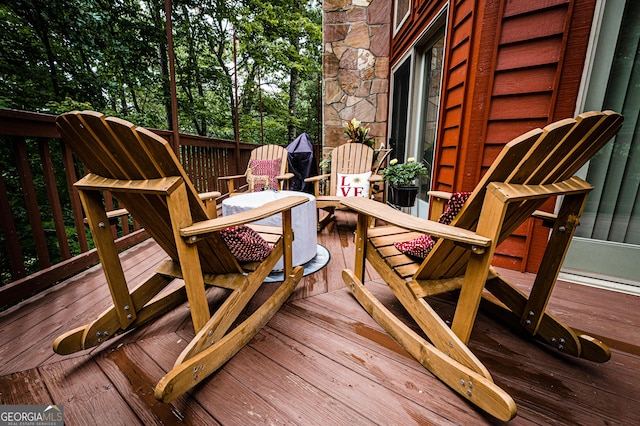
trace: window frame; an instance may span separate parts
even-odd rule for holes
[[[395,36],[402,27],[409,17],[410,15],[412,4],[412,0],[394,0],[394,30],[393,35]],[[398,10],[398,6],[401,1],[407,1],[407,8],[403,16],[399,18]]]

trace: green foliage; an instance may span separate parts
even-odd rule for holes
[[[391,185],[396,187],[405,186],[411,186],[415,184],[415,180],[417,177],[427,175],[427,167],[421,162],[416,162],[414,158],[412,157],[407,159],[407,163],[399,163],[397,159],[391,159],[389,166],[382,170],[382,174],[385,180]]]
[[[179,131],[227,139],[235,139],[236,79],[238,86],[237,99],[239,138],[245,142],[287,145],[297,133],[308,132],[313,140],[319,141],[319,100],[321,96],[321,3],[316,1],[282,0],[173,0],[172,19],[178,103]],[[140,126],[169,130],[171,121],[168,51],[163,0],[13,0],[0,3],[0,107],[57,114],[73,110],[89,109],[124,118]],[[15,140],[3,137],[0,141],[0,166],[23,255],[30,272],[38,271],[37,256],[16,163]],[[28,139],[27,152],[51,260],[55,262],[61,258],[45,187],[38,143]],[[55,176],[72,256],[80,252],[63,167],[61,150],[52,142],[50,148]],[[5,283],[10,269],[4,236],[0,233],[0,276]]]
[[[367,124],[363,124],[359,121],[354,118],[346,123],[345,128],[343,132],[347,137],[349,143],[361,143],[366,145],[372,148],[375,146],[375,141],[373,137],[369,136],[370,129]]]
[[[300,128],[318,139],[318,99],[321,94],[317,82],[321,74],[321,3],[316,1],[280,0],[270,2],[259,0],[173,0],[172,19],[180,131],[222,138],[234,139],[236,98],[234,91],[236,77],[240,136],[243,141],[260,143],[264,135],[260,128],[261,110],[265,143],[287,142],[287,130]],[[54,113],[87,108],[122,117],[143,126],[168,129],[171,122],[168,54],[163,0],[14,0],[0,5],[0,107]],[[237,70],[234,64],[234,32],[237,40],[235,47]]]
[[[56,114],[61,114],[67,112],[76,110],[78,111],[87,110],[91,110],[93,109],[92,105],[88,102],[79,102],[68,97],[63,100],[59,102],[55,101],[51,101],[47,102],[46,107],[51,113]]]

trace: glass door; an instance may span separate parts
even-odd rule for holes
[[[418,118],[418,127],[417,144],[415,152],[415,161],[422,161],[427,166],[428,174],[420,180],[416,214],[421,217],[428,218],[429,210],[429,199],[428,192],[431,188],[431,181],[434,159],[434,149],[437,132],[437,124],[440,101],[443,62],[444,58],[444,26],[419,50],[421,86],[418,91],[420,105],[417,112]]]
[[[406,144],[409,115],[409,100],[410,88],[411,66],[411,57],[408,57],[393,73],[392,100],[391,123],[389,146],[392,149],[390,158],[396,158],[402,161],[404,160]]]
[[[389,144],[392,149],[391,157],[403,162],[412,157],[425,163],[429,174],[418,181],[419,191],[415,206],[410,209],[410,213],[427,219],[429,213],[428,194],[430,189],[440,100],[444,55],[447,9],[444,7],[408,52],[403,61],[393,69],[392,80],[390,135]]]
[[[589,163],[585,173],[586,178],[595,188],[589,196],[585,210],[564,264],[564,271],[574,275],[600,279],[611,282],[610,287],[632,291],[640,291],[640,215],[640,95],[640,2],[629,0],[625,2],[606,2],[602,20],[600,36],[593,60],[593,67],[583,110],[608,109],[620,112],[624,117],[624,124],[619,133]]]

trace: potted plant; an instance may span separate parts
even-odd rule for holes
[[[391,159],[389,166],[382,170],[382,175],[389,187],[389,202],[397,206],[406,207],[410,207],[414,205],[416,196],[418,191],[418,187],[415,183],[416,178],[427,175],[427,167],[421,162],[416,162],[414,158],[410,156],[405,163],[399,163],[397,159]]]
[[[375,145],[375,139],[369,135],[370,128],[365,123],[364,125],[359,121],[354,118],[347,122],[345,126],[344,133],[348,138],[348,143],[362,143],[367,145],[373,149]]]

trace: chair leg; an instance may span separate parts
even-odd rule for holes
[[[91,190],[79,190],[78,192],[86,214],[89,227],[93,236],[100,261],[103,266],[103,269],[118,318],[120,327],[125,328],[135,320],[135,312],[131,311],[132,301],[114,240],[100,192]]]
[[[607,362],[611,356],[609,348],[599,340],[585,334],[578,335],[572,328],[563,323],[545,310],[541,316],[539,328],[532,335],[538,337],[547,344],[563,353],[597,362]],[[487,281],[486,288],[499,302],[485,297],[483,307],[492,312],[496,313],[507,321],[507,325],[511,325],[522,330],[523,328],[520,324],[520,318],[524,315],[528,300],[527,295],[498,276]]]
[[[510,396],[490,379],[472,370],[453,359],[421,337],[403,323],[385,307],[367,290],[359,279],[350,270],[343,270],[343,279],[363,308],[402,346],[417,360],[437,377],[455,391],[473,404],[502,421],[508,421],[516,416],[517,410],[516,404]]]
[[[202,381],[218,369],[248,343],[273,316],[290,296],[302,278],[304,268],[297,266],[293,271],[273,294],[248,318],[218,341],[212,343],[208,348],[176,365],[166,376],[161,379],[155,389],[155,397],[166,403],[171,402]],[[204,327],[193,340],[202,340],[208,337],[207,327]]]
[[[480,303],[485,283],[487,279],[492,258],[496,247],[494,242],[490,247],[486,247],[482,253],[471,252],[451,327],[454,332],[463,342],[468,343]],[[483,203],[482,212],[479,218],[476,233],[489,238],[493,241],[497,241],[504,218],[507,210],[508,204],[491,191],[487,191]]]
[[[331,207],[321,209],[317,209],[318,222],[317,227],[318,232],[322,231],[330,222],[335,220],[334,212],[335,208]]]
[[[544,255],[537,275],[528,297],[518,289],[498,276],[488,281],[486,288],[501,302],[508,308],[507,317],[510,322],[517,323],[533,336],[538,336],[549,345],[564,353],[598,362],[605,362],[609,360],[611,355],[608,347],[600,341],[588,335],[580,335],[546,311],[546,307],[561,267],[563,261],[585,205],[587,193],[578,193],[565,196],[556,220]],[[501,307],[494,304],[494,310]]]
[[[186,293],[183,285],[177,288],[159,298],[150,301],[174,279],[164,277],[156,273],[131,292],[132,305],[130,309],[131,313],[135,315],[135,320],[126,327],[121,327],[118,318],[118,310],[114,304],[101,314],[97,319],[90,323],[72,330],[58,337],[53,344],[53,349],[56,353],[66,355],[99,345],[112,338],[142,325],[158,317],[186,300]]]
[[[492,379],[489,371],[471,351],[468,347],[452,330],[423,298],[416,298],[408,287],[406,281],[394,274],[386,274],[385,281],[395,296],[437,349],[454,360],[488,379]],[[382,264],[385,261],[376,256],[371,256],[367,258],[371,264],[379,273],[384,270]],[[346,285],[351,289],[351,282],[344,281]]]
[[[153,275],[131,292],[129,290],[111,231],[107,225],[108,221],[100,192],[91,190],[80,190],[79,193],[96,246],[113,302],[112,306],[102,313],[95,321],[67,332],[57,338],[53,344],[54,351],[60,354],[68,354],[99,345],[105,341],[141,325],[162,314],[185,300],[184,288],[179,288],[149,304],[147,303],[173,280],[158,274]]]
[[[189,244],[184,240],[180,234],[180,229],[193,223],[190,212],[183,207],[188,205],[186,186],[183,182],[182,184],[166,197],[167,205],[171,219],[172,229],[184,280],[190,306],[190,310],[194,328],[196,333],[200,331],[204,324],[209,320],[210,316],[209,306],[207,302],[202,271],[198,254],[198,250],[196,244]]]
[[[573,236],[578,225],[580,217],[586,203],[588,193],[581,193],[565,196],[555,222],[537,275],[521,318],[521,323],[530,333],[535,334],[539,325],[541,315],[545,310]]]
[[[176,366],[180,364],[199,353],[204,349],[210,347],[212,342],[216,342],[222,339],[253,297],[261,285],[264,280],[278,261],[282,252],[280,248],[284,242],[282,240],[277,243],[272,252],[260,265],[257,269],[247,276],[239,275],[235,278],[237,281],[236,289],[230,294],[197,334],[197,335],[183,351],[177,359],[175,364]]]

